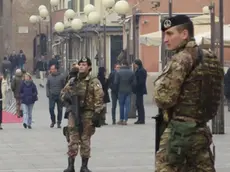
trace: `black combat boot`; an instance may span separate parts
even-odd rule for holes
[[[92,171],[88,169],[88,162],[89,158],[83,158],[82,156],[82,165],[80,171],[81,172],[90,172]]]
[[[67,169],[64,170],[64,172],[75,172],[74,166],[75,158],[71,157],[69,157],[68,160],[68,165]]]

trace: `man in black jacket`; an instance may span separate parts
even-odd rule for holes
[[[51,66],[55,65],[56,69],[59,70],[59,66],[60,68],[59,63],[59,62],[57,58],[55,58],[57,57],[53,55],[51,60],[49,62],[48,67],[50,70]]]
[[[227,101],[228,109],[229,112],[230,110],[230,68],[229,68],[226,73],[224,77],[224,94]]]
[[[17,68],[17,63],[18,65],[17,59],[18,61],[17,56],[15,51],[13,51],[9,58],[9,60],[11,63],[11,81],[13,77],[13,75],[14,75]]]
[[[114,84],[116,72],[120,69],[120,65],[119,64],[115,64],[114,69],[110,74],[108,79],[109,87],[111,90],[112,106],[112,117],[113,125],[117,124],[116,123],[116,110],[118,98],[118,87],[117,89],[115,84]]]
[[[0,130],[4,129],[2,127],[2,92],[1,88],[2,80],[2,76],[0,76]]]
[[[12,66],[11,68],[11,63],[6,56],[3,58],[2,65],[2,72],[5,78],[7,78],[7,82],[9,83],[11,71]]]
[[[46,63],[45,58],[46,57],[42,56],[41,57],[37,62],[36,66],[36,70],[40,71],[39,72],[40,78],[40,84],[38,84],[42,87],[44,87],[44,78],[46,74],[47,68],[47,61]]]
[[[144,98],[143,98],[145,94],[147,94],[146,84],[147,74],[146,70],[143,68],[142,61],[140,59],[136,59],[134,62],[135,73],[136,79],[136,86],[134,90],[134,92],[136,95],[136,106],[138,114],[138,120],[134,123],[137,124],[145,124],[145,115],[144,102]]]

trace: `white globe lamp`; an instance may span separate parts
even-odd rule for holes
[[[57,22],[54,27],[55,31],[59,33],[64,31],[65,25],[61,22]]]
[[[102,3],[105,8],[112,8],[114,6],[115,2],[115,0],[102,0]]]
[[[54,7],[58,6],[59,2],[59,0],[50,0],[50,3],[52,7]]]
[[[38,8],[39,11],[43,9],[47,9],[45,5],[40,5]]]
[[[29,19],[30,23],[34,24],[38,22],[38,17],[36,15],[32,15],[32,17],[31,15]]]
[[[121,15],[124,15],[128,13],[130,9],[129,3],[127,1],[121,0],[116,3],[114,8],[115,12]]]
[[[96,10],[95,6],[91,5],[93,4],[89,4],[84,7],[84,11],[85,15],[87,15],[88,17],[89,13],[90,13]]]
[[[82,29],[83,25],[83,24],[82,20],[78,19],[74,19],[71,21],[71,25],[72,29],[77,31]]]
[[[96,24],[100,23],[100,14],[98,12],[94,11],[90,13],[89,12],[88,19],[88,23],[91,24]]]
[[[202,9],[203,14],[205,14],[203,15],[207,14],[205,15],[210,14],[210,11],[208,6],[204,6]]]
[[[75,10],[69,9],[67,10],[66,10],[64,14],[67,19],[70,20],[68,19],[73,19],[75,17],[76,13],[73,11]]]
[[[39,11],[39,15],[43,18],[46,18],[49,14],[48,10],[46,9],[42,9]]]

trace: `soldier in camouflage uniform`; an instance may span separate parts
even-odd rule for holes
[[[164,41],[168,49],[175,52],[163,70],[162,74],[158,77],[154,83],[154,96],[157,106],[164,111],[164,121],[168,123],[167,127],[161,137],[160,147],[156,155],[156,172],[178,172],[182,171],[195,172],[215,172],[214,163],[214,158],[211,151],[210,146],[212,142],[212,135],[208,126],[205,124],[216,115],[221,96],[222,82],[224,74],[222,66],[216,56],[210,51],[200,49],[197,45],[194,39],[194,33],[193,24],[187,15],[178,15],[177,16],[165,19],[162,23],[162,30],[165,34]]]
[[[69,113],[68,118],[68,128],[69,136],[68,151],[67,153],[69,157],[68,160],[68,168],[63,172],[75,172],[74,168],[74,164],[75,158],[77,155],[80,147],[80,152],[82,159],[82,164],[80,172],[91,172],[88,168],[88,161],[90,157],[90,143],[91,137],[95,132],[95,127],[97,127],[95,124],[95,120],[100,114],[103,108],[103,98],[104,94],[100,82],[96,77],[92,77],[90,73],[91,69],[91,60],[87,58],[83,58],[78,62],[79,68],[79,72],[76,78],[72,78],[67,84],[64,88],[61,93],[62,101],[65,102],[62,97],[65,97],[65,93],[71,92],[74,94],[79,96],[80,100],[80,106],[83,107],[80,113],[81,121],[83,128],[82,132],[80,134],[75,122],[75,118],[72,113]]]

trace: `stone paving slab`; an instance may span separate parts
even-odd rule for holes
[[[24,129],[21,124],[4,124],[4,130],[0,132],[0,172],[62,172],[67,164],[67,158],[66,154],[67,148],[66,142],[61,130],[56,128],[50,129],[49,127],[50,121],[48,109],[48,101],[45,95],[45,89],[39,88],[39,100],[35,106],[34,110],[33,119],[34,121],[32,130]],[[131,119],[128,126],[116,126],[110,125],[98,129],[92,139],[92,157],[90,160],[89,165],[92,171],[99,172],[107,171],[118,172],[150,172],[154,171],[154,129],[155,124],[151,117],[157,113],[157,108],[154,106],[146,105],[146,125],[134,125],[135,120]],[[217,172],[230,172],[230,133],[230,123],[227,110],[225,108],[226,116],[226,128],[227,134],[223,135],[214,136],[217,158],[216,162]],[[111,124],[110,104],[108,106],[107,122]],[[76,172],[80,166],[80,158],[78,157],[76,161]],[[64,120],[62,125],[66,125],[66,120]]]

